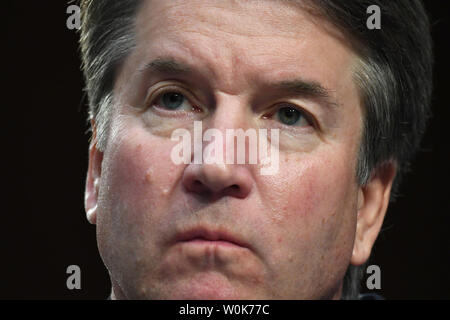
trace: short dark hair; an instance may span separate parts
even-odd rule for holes
[[[399,180],[408,169],[409,162],[418,150],[430,113],[430,105],[432,90],[432,74],[433,56],[429,20],[420,0],[398,0],[394,1],[384,0],[309,0],[308,3],[318,10],[323,16],[346,34],[355,44],[356,50],[362,61],[362,65],[356,72],[357,80],[364,110],[364,127],[358,172],[359,182],[363,184],[369,180],[372,170],[385,162],[394,161],[397,165],[397,182],[394,187],[394,195]],[[369,29],[366,24],[368,18],[367,7],[377,5],[381,10],[381,29]]]
[[[358,86],[364,113],[364,128],[361,142],[356,176],[361,186],[367,183],[375,170],[387,162],[395,163],[397,171],[392,194],[395,195],[400,179],[408,169],[411,158],[418,150],[430,113],[430,105],[432,89],[432,69],[433,59],[429,20],[420,0],[304,0],[299,4],[304,5],[330,22],[346,35],[360,58],[360,65],[355,74],[355,81]],[[113,87],[117,68],[135,46],[134,31],[134,18],[142,0],[81,0],[82,24],[80,41],[86,86],[89,99],[90,117],[96,120],[99,150],[105,148],[108,128],[108,116],[113,100]],[[361,270],[350,266],[344,279],[343,298],[357,298]],[[368,18],[367,7],[377,5],[381,10],[381,29],[369,29],[366,24]],[[285,0],[295,2],[299,0]]]

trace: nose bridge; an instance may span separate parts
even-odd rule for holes
[[[211,120],[211,126],[221,130],[242,128],[245,127],[248,122],[247,116],[248,116],[249,107],[246,101],[245,96],[236,94],[231,94],[219,92],[216,96],[216,106],[214,114]]]
[[[249,115],[249,107],[246,102],[244,97],[239,97],[235,95],[220,93],[218,96],[215,110],[213,115],[210,120],[206,123],[206,128],[215,132],[221,137],[218,139],[209,139],[204,142],[203,149],[210,150],[213,148],[210,144],[216,143],[215,147],[217,148],[221,147],[221,152],[220,156],[225,164],[229,165],[233,157],[236,161],[237,151],[238,153],[235,135],[240,131],[245,131],[251,128],[251,118]],[[244,152],[247,153],[249,145],[247,139],[244,140],[245,148]],[[238,164],[234,160],[233,165]],[[232,168],[225,167],[226,168],[230,170]]]

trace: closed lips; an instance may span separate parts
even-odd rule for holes
[[[223,231],[216,231],[200,228],[202,229],[193,229],[185,232],[179,233],[176,237],[176,242],[190,242],[188,241],[197,242],[217,242],[217,244],[224,244],[233,245],[241,247],[249,247],[245,243],[236,237],[227,232]]]

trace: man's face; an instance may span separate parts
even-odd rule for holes
[[[352,255],[358,211],[359,188],[355,179],[358,150],[362,127],[362,113],[353,75],[356,57],[341,35],[324,21],[313,17],[294,5],[273,1],[145,1],[136,18],[137,46],[120,69],[115,88],[116,104],[113,112],[106,150],[99,159],[97,220],[99,250],[111,276],[114,294],[118,298],[147,298],[254,299],[339,298],[342,280]],[[175,164],[171,159],[172,149],[180,142],[171,140],[171,133],[179,127],[193,133],[194,121],[202,121],[203,130],[216,128],[225,134],[226,129],[279,129],[279,170],[274,175],[261,175],[260,164]]]

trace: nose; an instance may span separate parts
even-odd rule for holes
[[[251,193],[254,180],[252,173],[254,169],[252,169],[251,165],[236,161],[229,161],[227,157],[229,153],[234,153],[234,159],[237,160],[237,144],[229,143],[230,142],[226,137],[226,131],[230,128],[238,129],[236,128],[246,127],[245,118],[238,103],[225,103],[227,108],[218,108],[208,127],[221,132],[223,138],[218,140],[217,145],[215,140],[207,144],[203,144],[203,151],[201,164],[193,160],[186,167],[182,178],[182,182],[186,190],[210,199],[216,199],[227,196],[242,199],[246,198]],[[208,157],[207,146],[215,145],[214,151],[222,149],[222,154],[218,153],[216,161],[205,161]],[[248,148],[248,144],[246,144],[246,149]]]
[[[252,179],[251,174],[245,165],[233,164],[220,164],[216,163],[210,164],[204,162],[201,164],[189,164],[186,168],[184,173],[182,182],[187,191],[212,199],[216,199],[227,196],[242,199],[246,198],[251,193],[252,185]]]

